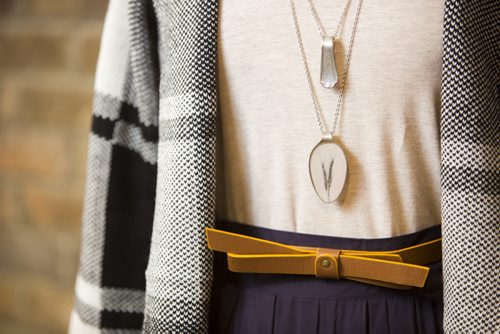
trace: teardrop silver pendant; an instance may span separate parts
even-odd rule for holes
[[[311,152],[309,160],[309,171],[312,184],[319,198],[326,203],[331,203],[337,199],[341,193],[344,186],[347,174],[347,161],[344,153],[340,146],[335,143],[331,134],[326,134],[319,143],[315,146]]]
[[[338,80],[338,74],[336,64],[334,51],[335,45],[335,41],[333,37],[329,36],[323,36],[322,43],[321,61],[321,65],[320,82],[324,88],[333,88],[337,84]]]

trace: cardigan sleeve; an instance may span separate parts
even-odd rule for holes
[[[498,80],[498,46],[500,42],[498,31],[498,1],[490,0],[471,2],[464,0],[447,0],[444,21],[445,28],[443,57],[444,63],[441,127],[442,147],[442,170],[443,261],[444,295],[444,329],[446,333],[500,333],[498,288],[499,284],[499,270],[500,200],[499,148],[500,138]]]
[[[87,170],[82,221],[82,232],[80,258],[75,287],[75,301],[69,328],[69,333],[93,333],[118,330],[126,332],[140,332],[143,321],[145,293],[145,272],[149,255],[155,200],[157,164],[158,124],[158,65],[156,53],[156,24],[150,8],[137,2],[118,0],[111,0],[106,15],[96,73],[91,128],[88,140]]]

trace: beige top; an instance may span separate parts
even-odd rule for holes
[[[222,0],[220,5],[219,34],[219,110],[217,172],[217,218],[285,231],[357,238],[379,238],[406,234],[440,223],[440,157],[439,134],[442,53],[443,1],[429,0],[415,1],[365,0],[361,11],[337,134],[348,161],[348,176],[342,196],[334,204],[325,204],[317,196],[310,181],[308,163],[310,153],[321,137],[304,73],[288,1],[232,1]],[[295,0],[307,58],[324,117],[330,129],[337,101],[338,89],[323,89],[319,83],[321,39],[306,0]],[[358,0],[352,0],[335,52],[340,75],[343,71],[344,61]],[[315,2],[326,31],[333,32],[344,3],[339,0]]]

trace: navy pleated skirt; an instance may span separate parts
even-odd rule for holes
[[[442,267],[441,262],[432,263],[425,287],[406,290],[391,289],[348,280],[331,280],[302,275],[232,273],[227,270],[226,254],[215,252],[215,273],[210,312],[210,333],[300,334],[329,333],[387,333],[406,334],[421,333],[430,334],[443,332],[442,325],[443,302],[442,297]],[[230,222],[217,221],[216,228],[283,243],[306,246],[342,249],[373,250],[392,250],[407,247],[441,237],[441,229],[439,225],[414,233],[391,238],[375,239],[362,239],[321,236],[279,231]]]

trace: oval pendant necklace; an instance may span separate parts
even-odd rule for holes
[[[339,89],[339,93],[332,128],[329,132],[323,125],[321,118],[321,111],[312,81],[306,57],[299,26],[295,7],[294,0],[290,0],[290,5],[293,17],[297,39],[308,84],[312,101],[322,136],[320,142],[312,149],[309,159],[309,172],[311,181],[314,189],[320,199],[326,203],[333,203],[340,195],[344,186],[347,174],[347,160],[344,152],[340,146],[336,143],[334,138],[336,129],[340,114],[344,92],[345,84],[348,73],[356,29],[363,0],[359,0],[356,12],[346,57],[344,69]],[[313,16],[318,17],[313,9]]]
[[[335,143],[331,134],[327,133],[323,137],[319,143],[315,146],[311,152],[309,160],[309,169],[311,181],[316,192],[320,199],[326,203],[330,203],[336,200],[342,191],[345,181],[347,173],[347,161],[344,153],[340,146]]]

